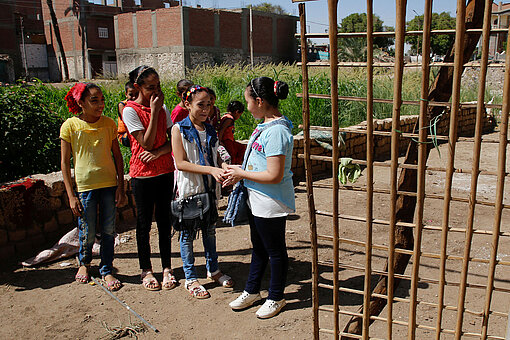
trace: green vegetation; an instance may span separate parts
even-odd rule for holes
[[[453,44],[455,36],[453,35],[443,35],[432,35],[431,38],[430,47],[432,52],[437,55],[445,55]],[[439,13],[432,13],[431,25],[432,30],[455,29],[456,23],[456,19],[446,12]],[[407,22],[407,30],[414,31],[423,29],[424,15],[414,16],[414,18]],[[417,51],[422,47],[422,35],[417,36],[410,36],[406,37],[406,42],[411,45],[412,50],[421,54],[421,50]]]
[[[60,155],[58,135],[61,123],[70,116],[64,98],[71,84],[56,87],[39,83],[31,84],[20,83],[16,85],[0,87],[0,130],[3,134],[0,156],[0,182],[11,180],[31,174],[57,171],[60,167],[59,159]],[[213,88],[217,94],[216,104],[222,112],[226,111],[227,104],[232,100],[244,101],[244,92],[247,85],[253,77],[266,76],[287,82],[290,88],[288,99],[280,101],[280,109],[294,124],[294,133],[299,132],[298,125],[302,123],[301,99],[295,95],[302,92],[302,79],[300,67],[291,65],[261,65],[253,67],[224,65],[213,67],[202,67],[189,71],[187,78],[199,84]],[[366,97],[366,74],[363,69],[339,69],[339,96]],[[124,99],[124,87],[122,81],[98,82],[105,96],[105,105],[104,114],[117,120],[117,103]],[[342,127],[353,125],[366,120],[366,104],[362,102],[339,101],[339,120]],[[310,119],[312,125],[331,126],[331,105],[329,100],[311,98],[310,103]],[[374,84],[374,98],[392,99],[393,94],[393,71],[385,69],[376,69]],[[309,81],[309,93],[330,95],[329,68],[310,68]],[[402,96],[404,100],[419,100],[420,86],[420,72],[408,70],[404,73]],[[165,104],[171,110],[178,102],[175,86],[179,79],[162,74],[162,88],[165,95]],[[248,139],[257,123],[247,110],[236,123],[236,139]],[[392,116],[392,104],[374,104],[374,117],[379,119]],[[471,101],[477,98],[476,88],[462,89],[461,95],[462,101]],[[418,114],[418,106],[402,105],[401,115]],[[130,152],[128,148],[121,146],[127,173]],[[501,103],[501,96],[496,96],[495,103]],[[489,89],[486,96],[486,101],[492,97]]]

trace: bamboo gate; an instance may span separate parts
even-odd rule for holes
[[[303,127],[305,140],[304,158],[312,246],[312,293],[314,338],[327,337],[350,339],[386,339],[399,338],[420,339],[433,336],[437,339],[459,338],[505,339],[510,298],[509,261],[499,256],[498,250],[510,249],[510,228],[501,221],[508,221],[510,204],[505,204],[504,184],[509,177],[506,165],[510,86],[510,43],[507,44],[502,105],[485,104],[486,81],[489,64],[489,34],[507,33],[506,29],[491,29],[492,0],[457,1],[456,30],[431,30],[432,0],[424,0],[424,23],[422,31],[405,31],[406,0],[396,0],[396,32],[373,32],[373,0],[366,1],[367,32],[338,33],[337,14],[338,0],[328,0],[329,34],[306,33],[305,0],[292,0],[299,3],[303,92]],[[376,161],[373,156],[374,138],[387,134],[374,130],[373,112],[374,104],[389,101],[373,97],[374,67],[392,67],[394,76],[392,106],[391,161]],[[363,185],[341,186],[338,181],[339,161],[339,134],[343,131],[366,134],[366,159],[353,159],[354,163],[366,166]],[[310,126],[309,101],[313,98],[331,100],[333,149],[331,157],[310,155],[310,131],[319,127]],[[479,68],[478,99],[474,137],[457,137],[462,71],[467,64]],[[331,95],[309,93],[309,68],[318,64],[307,60],[308,38],[329,38],[330,61],[319,66],[330,66]],[[422,35],[422,62],[412,66],[421,68],[421,92],[419,101],[402,101],[402,84],[404,68],[411,65],[404,63],[404,39],[406,35]],[[426,165],[431,149],[427,127],[431,118],[449,108],[449,134],[435,137],[446,142],[448,152],[443,157],[444,167]],[[433,34],[454,34],[455,40],[454,51],[463,51],[468,60],[481,35],[481,61],[468,63],[462,53],[451,53],[451,58],[439,63],[430,61],[430,41]],[[312,160],[332,162],[332,184],[327,188],[332,198],[331,211],[316,210],[314,194],[321,187],[312,181]],[[342,67],[362,67],[366,69],[367,97],[338,96],[338,69]],[[355,131],[339,128],[338,109],[340,101],[364,101],[367,113],[366,129]],[[350,63],[338,61],[338,40],[347,37],[364,37],[367,43],[367,62]],[[395,63],[374,63],[373,36],[395,36]],[[482,122],[486,108],[501,109],[499,137],[491,140],[482,136]],[[419,122],[413,133],[400,133],[400,109],[403,104],[419,107]],[[349,215],[350,211],[342,211],[342,198],[353,192],[364,193],[365,211],[364,216]],[[440,79],[429,89],[431,66],[437,66],[450,71],[451,84],[448,95],[441,101]],[[456,146],[459,141],[472,144],[472,166],[456,167]],[[459,196],[453,187],[454,175],[468,174],[470,186],[468,198]],[[496,183],[489,200],[477,198],[480,175],[490,178]],[[444,177],[443,194],[433,194],[426,190],[427,179],[432,173]],[[482,159],[482,148],[498,148],[494,170],[486,169],[488,159]],[[442,219],[435,224],[424,219],[434,200]],[[412,140],[405,159],[399,161],[399,142],[406,137]],[[376,218],[374,201],[387,203],[387,218]],[[490,221],[484,227],[474,214],[482,209],[491,209]],[[374,175],[382,171],[390,180],[384,189],[374,182]],[[477,13],[480,18],[480,28],[466,25]],[[349,285],[349,280],[357,274],[359,285]],[[460,215],[461,223],[454,226],[454,212]],[[405,187],[406,176],[415,180],[413,185]],[[406,294],[398,293],[399,284],[410,291]],[[354,236],[345,231],[353,227],[358,229]],[[435,240],[425,248],[424,237]],[[479,14],[479,7],[466,10],[471,4],[485,9]],[[483,244],[487,252],[483,257],[479,250]],[[417,155],[410,156],[413,143]],[[353,297],[356,303],[344,303]],[[410,209],[405,200],[412,200]],[[433,294],[423,294],[433,289]]]

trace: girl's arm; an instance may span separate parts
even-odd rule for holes
[[[182,143],[182,139],[181,134],[177,125],[172,128],[171,140],[172,138],[172,148],[177,169],[180,171],[208,175],[212,175],[219,183],[223,182],[224,176],[224,170],[216,167],[210,166],[204,166],[192,163],[188,161],[187,156]]]
[[[122,117],[122,113],[125,106],[126,105],[122,102],[119,102],[118,107],[118,113],[119,117],[123,118]]]
[[[113,139],[112,142],[112,151],[115,163],[116,170],[117,176],[117,186],[115,198],[116,200],[116,206],[119,207],[124,206],[126,198],[124,188],[124,171],[123,160],[122,156],[117,139]]]
[[[83,210],[82,206],[79,200],[74,193],[71,175],[70,159],[71,157],[71,144],[61,139],[61,169],[65,186],[66,192],[69,200],[69,204],[73,214],[80,217]]]
[[[167,137],[168,139],[166,143],[160,147],[156,149],[154,149],[150,151],[144,151],[140,153],[139,158],[142,162],[147,163],[156,159],[160,157],[165,154],[172,152],[171,141],[171,129],[167,129]]]
[[[159,94],[153,94],[150,99],[151,116],[150,119],[149,124],[146,130],[135,131],[131,133],[140,145],[146,150],[151,151],[153,147],[156,135],[158,119],[162,106],[163,106],[164,96],[162,91],[160,91]]]
[[[255,182],[263,184],[276,184],[281,182],[283,178],[284,174],[285,162],[285,155],[279,155],[267,157],[267,168],[265,171],[257,172],[252,172],[243,170],[240,166],[233,165],[229,165],[225,175],[229,177],[223,182],[223,186],[227,186],[236,183],[242,179],[246,179]]]

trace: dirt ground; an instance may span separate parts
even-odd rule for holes
[[[135,234],[133,228],[120,236],[127,241],[117,246],[115,265],[118,277],[125,286],[114,294],[158,329],[159,334],[150,330],[138,335],[143,339],[311,339],[313,330],[311,300],[311,257],[309,225],[305,187],[303,182],[296,187],[297,211],[289,219],[287,226],[287,241],[290,263],[286,296],[288,304],[279,316],[266,320],[258,320],[255,315],[256,307],[235,313],[227,306],[243,289],[250,261],[249,230],[247,226],[232,228],[219,226],[217,230],[217,245],[221,269],[233,277],[236,282],[234,289],[225,289],[207,281],[201,241],[195,242],[198,271],[211,295],[207,300],[194,300],[183,288],[184,279],[176,235],[172,240],[172,264],[181,286],[169,291],[148,292],[140,286]],[[33,269],[19,268],[0,275],[0,308],[3,312],[0,321],[0,339],[16,338],[97,339],[110,335],[105,327],[128,326],[137,322],[136,318],[97,286],[77,284],[73,280],[76,269],[75,259],[67,259]],[[429,303],[437,303],[438,285],[433,282],[439,278],[439,259],[422,257],[420,264],[420,277],[431,281],[420,283],[417,298],[425,303],[418,306],[418,324],[435,327],[437,309]],[[493,294],[492,311],[507,312],[510,305],[510,278],[508,266],[497,265],[495,285],[499,290]],[[363,217],[365,213],[365,193],[342,190],[340,194],[340,213]],[[332,285],[332,268],[326,264],[332,261],[332,247],[329,241],[319,241],[320,281],[322,285]],[[363,246],[340,243],[340,263],[363,268],[365,256]],[[332,192],[330,179],[316,180],[315,201],[317,210],[331,211]],[[443,200],[430,198],[426,200],[424,221],[426,225],[440,226],[442,220]],[[340,233],[342,237],[363,242],[365,238],[365,223],[340,220]],[[340,268],[341,287],[363,290],[363,271]],[[475,234],[470,256],[489,260],[491,246],[491,236]],[[478,205],[475,212],[475,229],[492,230],[494,207]],[[495,201],[496,176],[480,176],[477,199]],[[468,211],[467,203],[452,202],[450,214],[450,226],[460,228],[465,228]],[[467,290],[466,309],[480,312],[484,305],[485,290],[474,287]],[[472,143],[457,143],[456,168],[471,169]],[[468,283],[483,285],[487,283],[487,264],[482,262],[471,262]],[[441,236],[440,231],[424,231],[422,250],[427,253],[439,254]],[[482,153],[482,169],[493,171],[497,169],[497,144],[485,144]],[[389,220],[389,194],[376,194],[374,198],[374,218]],[[461,232],[449,232],[448,254],[463,257],[465,235]],[[444,173],[427,172],[427,193],[442,195],[444,188]],[[453,196],[467,198],[469,194],[470,174],[455,174]],[[362,302],[362,296],[350,293],[340,292],[340,310],[356,311]],[[497,314],[489,318],[489,334],[504,337],[507,319]],[[454,258],[447,261],[447,282],[459,281],[462,262]],[[388,245],[388,226],[374,224],[373,244]],[[464,331],[481,333],[481,317],[471,314],[465,314]],[[375,172],[375,187],[387,189],[390,179],[388,168],[376,167]],[[427,165],[444,167],[447,159],[446,145],[441,145],[441,157],[433,150]],[[409,306],[408,302],[397,302],[394,306],[394,319],[407,322]],[[498,260],[510,261],[510,239],[506,236],[500,239]],[[151,236],[153,265],[160,278],[161,272],[157,249],[157,234],[154,226]],[[318,216],[319,234],[332,235],[332,222],[330,217]],[[387,251],[374,249],[373,254],[373,269],[383,270]],[[332,307],[332,291],[321,286],[319,292],[321,307]],[[386,322],[376,321],[370,329],[371,336],[386,338]],[[446,305],[456,306],[458,286],[446,285]],[[443,320],[443,327],[450,330],[455,328],[456,311],[445,310]],[[331,329],[333,316],[326,311],[320,311],[319,318],[321,328]],[[397,323],[394,327],[394,339],[406,338],[407,327]],[[409,298],[410,282],[402,282],[396,297]],[[510,213],[505,209],[502,221],[503,232],[510,233]],[[418,330],[417,339],[429,338],[434,332],[423,328]],[[262,296],[267,296],[269,269],[263,284]],[[509,205],[510,191],[507,179],[504,202]],[[95,259],[92,275],[98,275],[97,266],[99,260]],[[362,177],[355,186],[364,186],[366,178]],[[341,315],[341,326],[347,322],[347,316]],[[412,260],[405,273],[411,274]],[[490,134],[487,138],[498,139],[497,134]],[[324,338],[331,338],[326,332],[320,332]],[[441,338],[448,339],[453,335],[446,334]],[[226,205],[223,199],[219,207]],[[380,315],[386,317],[386,310]]]

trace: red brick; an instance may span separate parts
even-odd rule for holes
[[[138,48],[150,48],[153,46],[152,31],[152,25],[151,10],[145,11],[137,11],[136,14],[137,23],[138,43]]]
[[[221,47],[242,49],[242,22],[240,13],[235,13],[223,11],[219,13],[220,19],[220,33],[221,41],[220,43]]]
[[[117,16],[118,20],[119,45],[120,50],[121,49],[134,48],[133,30],[132,19],[133,13],[125,13]]]
[[[214,28],[214,13],[212,10],[200,9],[188,8],[189,20],[189,44],[192,46],[203,46],[214,47],[215,43]]]
[[[52,219],[44,224],[44,231],[45,233],[52,232],[58,230],[58,225],[57,221],[54,216]]]
[[[11,242],[20,241],[25,239],[26,235],[26,230],[22,229],[16,229],[18,230],[13,230],[8,232],[9,240]]]
[[[174,8],[160,9],[156,10],[157,43],[159,47],[164,46],[181,46],[182,44],[181,12],[181,8],[175,7]]]

